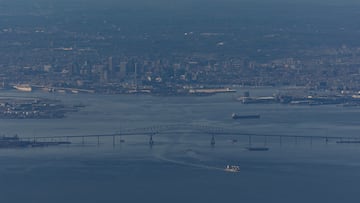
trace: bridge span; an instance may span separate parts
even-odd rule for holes
[[[296,140],[301,139],[307,139],[311,142],[314,140],[322,140],[327,143],[327,142],[334,141],[338,143],[360,143],[360,137],[338,136],[312,135],[296,135],[286,134],[264,133],[255,133],[241,130],[237,129],[228,129],[220,127],[201,125],[179,124],[175,124],[171,125],[160,125],[147,127],[128,129],[123,129],[118,131],[114,133],[102,134],[69,135],[61,135],[37,136],[29,138],[22,138],[30,140],[32,139],[35,141],[50,139],[57,139],[69,141],[72,139],[81,139],[84,144],[86,138],[97,138],[97,143],[100,144],[100,138],[109,137],[113,137],[113,145],[115,145],[115,138],[117,137],[141,135],[148,136],[149,142],[151,146],[155,143],[154,136],[181,136],[185,134],[200,136],[210,136],[210,143],[213,147],[215,144],[215,138],[221,136],[230,136],[234,138],[234,142],[237,138],[246,137],[248,138],[249,146],[251,145],[253,137],[262,137],[266,140],[268,138],[278,138],[279,143],[281,144],[283,139],[288,138],[292,138]],[[125,140],[120,139],[120,143]]]

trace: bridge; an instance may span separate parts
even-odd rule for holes
[[[327,143],[331,141],[334,141],[338,143],[360,143],[360,137],[336,136],[300,135],[282,134],[260,133],[254,133],[250,132],[242,131],[238,129],[227,129],[220,127],[205,125],[179,124],[174,124],[170,125],[160,125],[138,128],[127,129],[123,129],[114,133],[104,134],[71,135],[49,136],[37,136],[30,138],[22,138],[24,139],[33,140],[35,141],[51,139],[57,139],[69,141],[72,139],[81,139],[83,144],[85,143],[85,139],[90,138],[97,138],[97,144],[100,144],[100,139],[106,137],[112,137],[114,147],[116,143],[115,140],[116,137],[128,136],[141,135],[148,136],[150,146],[154,145],[155,142],[154,137],[157,136],[180,136],[186,134],[193,134],[206,136],[210,136],[210,145],[215,147],[215,138],[221,136],[230,136],[238,138],[243,137],[247,137],[250,147],[252,143],[253,137],[263,137],[266,141],[268,137],[269,138],[277,138],[280,144],[282,144],[284,138],[293,138],[296,143],[298,139],[307,139],[312,143],[313,140],[322,140]],[[120,138],[120,142],[124,142],[124,140]],[[234,139],[233,141],[235,142],[238,140]]]

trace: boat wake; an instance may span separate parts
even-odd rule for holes
[[[167,158],[162,155],[153,155],[159,160],[165,161],[167,162],[176,164],[186,166],[192,167],[205,169],[209,170],[224,171],[224,169],[222,168],[207,165],[198,163],[191,163],[184,161],[177,160],[169,158]]]

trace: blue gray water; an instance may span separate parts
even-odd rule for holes
[[[227,201],[264,202],[358,202],[357,188],[360,181],[360,160],[359,156],[360,146],[355,144],[341,145],[332,140],[326,144],[324,140],[283,138],[281,144],[278,137],[268,137],[262,136],[251,139],[254,146],[267,146],[271,150],[266,152],[252,152],[244,150],[248,145],[248,137],[240,135],[242,131],[264,135],[269,134],[315,136],[319,135],[338,136],[359,136],[360,108],[346,108],[335,106],[290,106],[274,104],[243,105],[233,100],[235,95],[225,94],[206,97],[155,97],[143,95],[65,95],[36,92],[25,95],[60,98],[69,104],[82,102],[89,105],[79,112],[69,114],[67,118],[59,120],[0,120],[0,132],[10,135],[16,133],[21,136],[28,137],[50,135],[77,135],[118,132],[126,128],[135,128],[171,124],[183,124],[206,125],[235,129],[239,131],[239,136],[217,135],[215,148],[210,146],[211,136],[199,133],[186,133],[179,135],[164,135],[154,136],[155,144],[151,149],[148,145],[148,137],[141,135],[123,137],[126,143],[119,143],[118,138],[113,148],[112,138],[103,138],[99,147],[96,139],[87,139],[84,146],[80,140],[74,140],[75,145],[41,148],[17,149],[0,149],[0,202],[86,202],[223,202]],[[230,116],[232,112],[257,113],[261,114],[261,120],[233,121]],[[221,170],[226,164],[240,165],[241,173],[226,173]],[[266,95],[271,93],[271,89],[250,89],[253,95]],[[13,91],[1,91],[0,96],[15,96],[24,95]],[[232,143],[231,139],[238,139],[237,143]]]

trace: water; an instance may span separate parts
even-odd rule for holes
[[[358,202],[357,187],[360,180],[360,159],[358,155],[360,151],[360,145],[352,144],[336,144],[334,139],[327,143],[319,139],[282,138],[261,136],[252,138],[252,146],[266,146],[271,149],[266,152],[247,151],[248,137],[239,135],[217,135],[215,148],[210,146],[211,136],[203,133],[186,133],[177,135],[162,135],[154,136],[155,144],[151,149],[148,144],[148,137],[142,135],[122,137],[126,143],[119,143],[119,138],[113,148],[112,138],[102,138],[98,147],[96,138],[87,139],[84,146],[80,140],[73,140],[75,145],[41,148],[19,149],[0,149],[0,202],[177,202],[222,202],[226,201],[265,202]],[[233,100],[234,95],[225,94],[208,97],[155,97],[143,95],[54,95],[37,92],[26,95],[64,99],[69,104],[82,102],[89,105],[77,113],[71,113],[63,120],[0,120],[0,131],[10,135],[16,133],[25,137],[56,135],[79,135],[116,132],[126,128],[136,128],[172,124],[194,124],[236,129],[240,132],[257,134],[321,136],[357,136],[360,129],[360,109],[331,106],[308,107],[304,106],[262,105],[243,105]],[[261,120],[231,120],[231,112],[261,113]],[[221,170],[227,164],[240,165],[241,173],[226,173]],[[252,89],[250,93],[262,95],[273,90]],[[0,95],[24,95],[11,91],[4,91]],[[232,143],[231,139],[238,139],[237,143]]]

